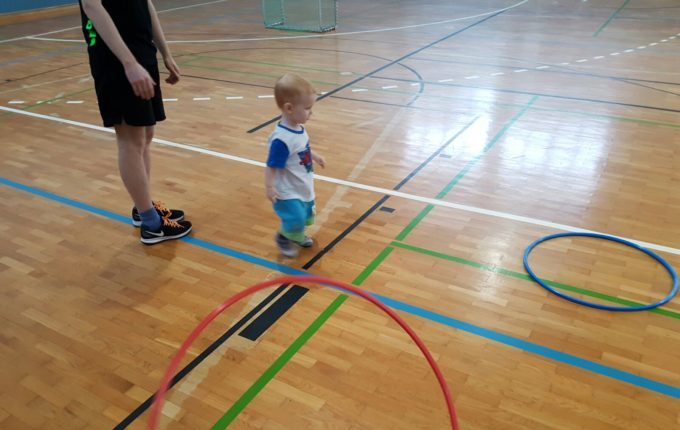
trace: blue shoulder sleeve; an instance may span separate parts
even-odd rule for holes
[[[288,159],[290,154],[289,150],[286,144],[282,140],[278,139],[274,139],[270,146],[268,158],[266,163],[267,167],[276,168],[285,168]]]

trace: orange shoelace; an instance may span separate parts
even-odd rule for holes
[[[169,217],[172,213],[162,201],[154,201],[153,204],[154,208],[158,210],[162,215],[165,219],[165,217]]]
[[[162,217],[163,226],[165,226],[173,228],[181,228],[182,226],[177,222],[164,217],[163,219]]]

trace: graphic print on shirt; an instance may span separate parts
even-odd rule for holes
[[[95,45],[97,41],[97,34],[92,22],[89,18],[85,26],[89,39],[89,46],[95,46]]]
[[[300,163],[299,164],[305,167],[308,173],[313,172],[313,167],[311,150],[308,142],[306,146],[304,151],[300,152],[297,154],[300,159]]]

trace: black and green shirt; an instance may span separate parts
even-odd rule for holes
[[[153,35],[151,18],[148,6],[148,0],[102,0],[102,5],[111,17],[123,40],[139,63],[143,65],[152,65],[157,63],[156,57],[157,49],[153,42]],[[91,21],[86,15],[82,7],[82,0],[79,0],[84,35],[88,46],[88,52],[93,69],[101,67],[107,68],[113,65],[120,65],[119,61],[101,38]]]

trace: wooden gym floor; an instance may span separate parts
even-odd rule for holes
[[[627,0],[341,1],[337,33],[322,35],[264,30],[257,1],[231,0],[198,5],[176,0],[162,0],[156,6],[184,78],[177,87],[163,86],[169,120],[156,127],[160,143],[153,148],[153,187],[156,197],[185,210],[196,226],[192,239],[145,248],[127,219],[131,204],[117,173],[114,136],[101,127],[77,14],[0,26],[0,428],[7,429],[145,429],[149,399],[173,353],[202,316],[237,291],[278,274],[304,271],[351,282],[387,300],[418,332],[435,355],[452,389],[463,430],[547,429],[680,429],[680,299],[651,312],[611,313],[573,304],[550,294],[528,280],[521,263],[525,246],[543,235],[581,228],[641,241],[680,269],[680,6],[676,0]],[[171,429],[447,429],[444,403],[430,369],[403,332],[370,304],[312,285],[265,291],[222,315],[191,350],[181,379],[170,393],[164,424]],[[318,224],[312,229],[317,244],[294,260],[280,260],[271,237],[278,226],[262,187],[268,122],[278,114],[271,97],[273,81],[287,70],[305,75],[324,93],[308,126],[314,149],[326,156],[328,167],[317,170]],[[541,244],[531,261],[538,273],[575,297],[611,305],[648,304],[665,296],[672,285],[665,269],[640,253],[609,242],[581,238]]]

